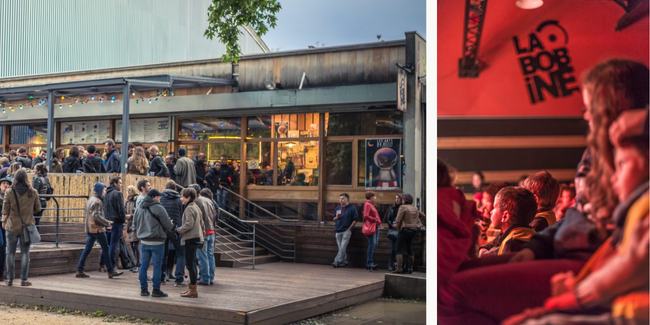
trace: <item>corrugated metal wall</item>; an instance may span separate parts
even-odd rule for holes
[[[136,1],[118,0],[1,0],[0,5],[0,78],[7,77],[137,65],[145,64],[221,57],[226,48],[217,40],[208,40],[202,35],[207,26],[207,9],[211,0],[140,0]],[[247,32],[242,29],[243,34],[239,40],[244,54],[263,53],[262,49]]]

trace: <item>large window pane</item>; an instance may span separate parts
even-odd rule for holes
[[[269,186],[273,185],[273,159],[271,159],[271,153],[272,143],[268,142],[260,142],[256,143],[247,143],[246,155],[247,171],[247,184],[253,184],[265,186]]]
[[[358,143],[358,174],[357,185],[360,187],[365,187],[365,183],[366,179],[365,174],[366,170],[365,153],[365,140],[359,140]]]
[[[10,139],[10,144],[40,144],[45,145],[47,141],[47,124],[41,124],[39,125],[27,125],[11,126],[10,130],[11,134]]]
[[[325,120],[326,136],[343,136],[366,135],[384,135],[403,134],[403,112],[396,110],[388,111],[365,112],[343,113],[329,113],[325,114]]]
[[[220,159],[221,156],[225,156],[229,162],[232,160],[236,162],[240,160],[240,143],[207,143],[207,161],[211,164]],[[238,167],[235,163],[232,167]]]
[[[317,186],[319,176],[318,163],[319,141],[290,141],[288,142],[278,142],[278,161],[279,185],[306,186]]]
[[[326,152],[326,171],[327,183],[329,185],[352,185],[352,143],[348,142],[344,143],[327,143]]]
[[[179,141],[201,140],[220,139],[239,139],[241,136],[241,118],[198,118],[196,119],[190,119],[181,121],[180,131],[178,137]]]
[[[319,119],[319,113],[309,113],[307,114],[291,114],[273,115],[274,135],[275,138],[301,138],[318,137]]]
[[[248,117],[248,124],[247,137],[252,138],[271,138],[272,130],[273,130],[272,126],[273,124],[271,116],[255,116],[253,117]]]

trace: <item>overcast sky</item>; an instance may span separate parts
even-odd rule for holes
[[[262,38],[272,51],[283,51],[301,49],[306,49],[309,45],[318,46],[335,46],[362,43],[376,42],[378,33],[382,35],[381,40],[396,40],[405,38],[404,33],[408,31],[416,31],[426,39],[426,0],[279,0],[282,6],[281,10],[277,15],[278,20],[276,29],[271,29]]]

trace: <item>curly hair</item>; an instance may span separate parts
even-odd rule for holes
[[[593,157],[592,169],[587,175],[586,186],[589,193],[593,215],[598,219],[608,220],[611,216],[614,209],[618,203],[617,197],[612,188],[610,180],[615,170],[614,166],[613,147],[609,138],[608,129],[621,112],[629,109],[645,107],[648,103],[650,74],[647,66],[641,63],[629,60],[617,59],[612,59],[599,64],[589,72],[583,83],[584,88],[591,97],[588,109],[591,113],[593,128],[590,132],[587,139],[589,149]]]

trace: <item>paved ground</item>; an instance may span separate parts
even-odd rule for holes
[[[426,324],[426,303],[400,300],[380,299],[375,301],[370,302],[360,305],[350,307],[330,313],[298,322],[293,325],[322,325],[326,324],[349,325],[390,324],[413,325]]]
[[[339,325],[376,324],[390,324],[413,325],[426,324],[426,303],[422,302],[402,301],[397,301],[385,299],[380,299],[372,302],[343,309],[330,313],[298,322],[294,325],[312,325],[335,324]],[[25,325],[41,324],[56,325],[86,324],[97,325],[109,323],[119,325],[130,325],[136,323],[151,323],[151,320],[126,320],[109,316],[94,317],[87,314],[83,315],[77,314],[73,311],[49,309],[49,311],[41,307],[25,307],[11,306],[0,303],[0,324]],[[155,322],[156,324],[177,325],[176,323],[167,323]]]

